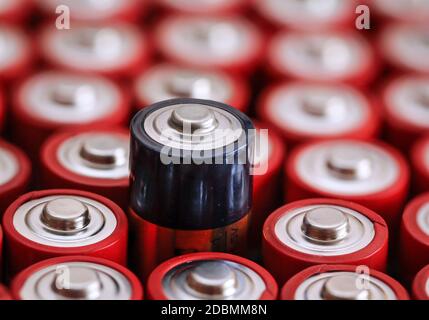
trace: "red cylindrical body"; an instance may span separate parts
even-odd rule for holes
[[[427,265],[419,271],[414,279],[412,287],[412,295],[414,299],[419,300],[429,300],[429,265]]]
[[[409,300],[409,296],[405,288],[397,281],[386,274],[373,269],[368,269],[368,274],[362,274],[359,270],[359,266],[353,265],[346,265],[336,264],[334,265],[318,265],[310,267],[300,272],[287,281],[281,291],[281,300],[295,300],[295,296],[297,289],[301,286],[303,282],[310,278],[324,273],[343,272],[351,272],[356,273],[356,276],[361,276],[363,281],[371,281],[371,277],[379,281],[393,291],[396,300]],[[364,277],[370,277],[369,280]]]
[[[41,166],[41,187],[45,189],[65,188],[88,191],[101,195],[113,201],[123,208],[127,208],[129,200],[129,178],[128,163],[129,131],[124,128],[108,128],[110,129],[72,131],[55,134],[48,138],[42,147],[40,160]],[[113,174],[118,168],[122,169],[120,175],[110,175],[109,172]]]
[[[30,266],[18,274],[11,283],[11,293],[14,299],[19,300],[23,300],[22,291],[28,279],[36,273],[53,266],[57,266],[55,273],[58,275],[60,270],[58,267],[68,267],[68,263],[89,263],[113,270],[123,277],[124,277],[127,284],[130,288],[130,293],[129,300],[143,300],[143,289],[141,284],[137,277],[132,272],[122,265],[110,260],[99,257],[94,257],[79,255],[73,255],[71,256],[57,257],[41,261]],[[109,274],[104,270],[104,276],[109,278]],[[70,297],[73,299],[79,299],[79,297]],[[115,291],[119,289],[117,287],[113,287]],[[107,298],[107,300],[114,299],[112,296],[111,298]],[[59,285],[56,281],[53,285]],[[38,285],[37,281],[36,283],[32,285]],[[104,289],[102,285],[100,289]],[[72,288],[72,283],[69,284]]]
[[[415,143],[411,151],[411,155],[410,155],[413,174],[413,192],[419,193],[429,191],[429,136],[426,136],[421,139]]]
[[[406,207],[402,216],[402,220],[400,236],[400,244],[398,253],[399,257],[400,273],[404,280],[408,283],[410,283],[417,272],[423,267],[429,263],[429,225],[427,222],[429,218],[429,194],[425,193],[412,200]]]
[[[27,19],[31,12],[33,5],[32,1],[26,0],[15,0],[11,1],[3,1],[0,10],[0,21],[3,23],[18,24],[22,24]]]
[[[12,203],[7,209],[3,218],[3,224],[5,235],[6,271],[9,277],[29,266],[39,261],[58,256],[83,255],[106,258],[126,266],[127,254],[128,224],[124,212],[113,202],[101,196],[84,191],[61,189],[51,189],[53,190],[36,191],[25,194]],[[73,200],[86,205],[86,212],[92,213],[87,220],[85,216],[86,225],[82,223],[83,216],[79,216],[80,220],[73,221],[76,225],[71,225],[71,218],[75,218],[77,213],[67,206],[71,201],[64,203],[64,199]],[[89,228],[92,221],[100,220],[100,214],[105,220],[102,225],[92,231],[92,236],[87,234],[71,240],[67,238],[77,231],[85,232],[84,228]],[[39,227],[50,229],[54,232],[44,233]],[[27,223],[34,229],[35,230],[27,233]],[[24,219],[28,221],[23,227],[21,223]],[[93,238],[102,232],[104,232],[100,238]],[[46,202],[41,202],[42,207],[38,207],[40,199]],[[42,210],[39,214],[34,212]],[[56,200],[55,205],[51,204]],[[97,212],[94,208],[99,208]],[[48,240],[43,240],[48,236]]]
[[[8,290],[4,285],[0,284],[0,300],[11,300],[12,298]]]
[[[388,247],[388,229],[384,220],[374,212],[360,205],[348,201],[332,199],[308,199],[290,203],[278,209],[271,214],[265,222],[263,231],[262,252],[264,265],[276,279],[279,285],[283,285],[288,279],[298,272],[312,265],[321,264],[345,264],[364,265],[382,271],[386,270]],[[319,208],[323,206],[325,208],[343,208],[339,210],[352,210],[360,214],[373,231],[373,237],[366,240],[360,247],[356,247],[355,251],[348,251],[343,254],[339,252],[338,254],[334,251],[327,255],[323,251],[319,253],[313,250],[306,252],[301,248],[293,244],[289,245],[281,241],[277,233],[283,231],[278,229],[285,217],[289,216],[293,219],[293,212],[307,208]],[[304,234],[304,231],[294,230],[299,235]],[[368,236],[364,232],[362,238]],[[285,227],[284,232],[289,232]],[[323,250],[327,250],[322,246]]]
[[[278,293],[278,287],[273,277],[263,268],[254,262],[239,256],[223,253],[204,252],[200,253],[196,253],[179,256],[166,261],[157,267],[151,274],[147,282],[147,286],[146,290],[148,299],[153,300],[172,300],[168,296],[164,287],[164,280],[169,273],[176,268],[185,267],[193,263],[198,262],[208,261],[212,262],[221,260],[230,263],[234,263],[248,268],[257,274],[263,282],[265,287],[260,294],[260,297],[254,300],[276,300]]]

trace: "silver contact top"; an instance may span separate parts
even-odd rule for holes
[[[386,104],[392,113],[396,114],[401,118],[411,123],[425,128],[429,128],[429,77],[424,78],[416,77],[408,77],[404,78],[401,78],[392,83],[386,94]]]
[[[419,209],[416,216],[417,220],[417,223],[420,229],[429,237],[429,203],[427,203],[420,207]]]
[[[27,45],[21,34],[17,32],[17,31],[6,26],[0,26],[0,70],[4,69],[8,67],[12,64],[20,60],[25,53],[27,48]]]
[[[147,100],[151,103],[157,102],[174,98],[192,98],[212,100],[222,102],[228,102],[233,94],[232,89],[233,85],[228,77],[222,73],[199,70],[190,68],[161,65],[146,72],[137,80],[137,90],[142,100]]]
[[[157,110],[149,114],[144,121],[144,129],[149,136],[158,143],[174,148],[188,150],[210,150],[220,148],[231,144],[235,142],[242,136],[243,132],[240,122],[235,116],[225,110],[201,104],[178,104],[165,107]]]
[[[309,185],[317,189],[326,192],[342,195],[362,195],[375,193],[386,189],[395,184],[399,175],[399,166],[397,162],[390,154],[379,147],[368,143],[352,140],[343,140],[341,141],[330,141],[314,145],[305,149],[299,156],[295,164],[297,173],[302,180]]]
[[[17,160],[13,153],[5,149],[0,147],[0,186],[4,185],[11,181],[18,173],[19,167]]]
[[[234,262],[223,260],[204,260],[200,261],[195,261],[181,265],[169,271],[165,276],[163,280],[163,286],[165,295],[171,300],[258,300],[266,289],[265,281],[255,272],[246,266]]]
[[[369,275],[364,275],[351,272],[336,271],[334,272],[327,272],[311,276],[300,284],[295,293],[295,300],[397,300],[396,295],[390,286],[378,279]]]
[[[117,227],[117,220],[114,214],[108,207],[97,201],[85,197],[66,195],[55,195],[29,201],[19,207],[15,213],[13,220],[13,224],[16,231],[28,240],[41,244],[54,247],[62,247],[66,248],[87,246],[102,241],[111,235]]]
[[[97,120],[113,113],[120,103],[120,93],[116,86],[108,80],[95,76],[76,75],[64,73],[47,72],[35,76],[26,82],[22,90],[23,105],[27,110],[28,113],[34,114],[38,117],[52,121],[69,124],[76,123],[85,123]]]
[[[128,160],[129,156],[129,138],[122,135],[111,133],[84,133],[70,138],[64,141],[57,150],[57,157],[62,166],[74,173],[84,176],[96,178],[109,179],[122,179],[129,176]]]
[[[304,84],[294,84],[280,87],[272,93],[271,97],[268,103],[268,111],[271,115],[271,119],[281,127],[285,127],[300,133],[318,135],[330,135],[339,134],[353,130],[361,126],[369,117],[369,107],[367,102],[363,96],[350,87],[346,86],[338,87],[339,86]]]
[[[30,275],[21,288],[20,295],[23,300],[127,300],[131,298],[132,293],[131,285],[128,279],[118,271],[109,267],[99,264],[88,262],[77,262],[67,262],[48,266]]]
[[[297,251],[311,255],[326,256],[337,256],[352,253],[360,250],[364,248],[373,240],[375,233],[373,222],[359,212],[345,207],[319,204],[321,205],[312,205],[299,208],[286,212],[276,223],[274,231],[277,238],[283,244]]]

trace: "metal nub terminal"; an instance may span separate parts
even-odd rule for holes
[[[340,96],[332,96],[314,95],[309,96],[303,96],[302,107],[305,112],[313,116],[320,117],[327,117],[335,119],[339,119],[344,118],[346,109],[345,100]]]
[[[353,149],[350,148],[346,149],[334,149],[327,158],[326,165],[330,172],[336,177],[347,180],[362,179],[366,179],[370,177],[372,173],[372,164],[370,159],[363,153],[358,149]]]
[[[172,96],[178,97],[207,99],[213,95],[212,91],[213,91],[211,80],[207,78],[201,77],[197,75],[190,72],[183,72],[169,79],[169,82],[166,83],[166,88]]]
[[[124,142],[117,138],[111,135],[107,134],[103,135],[98,135],[89,136],[83,143],[80,152],[81,157],[87,161],[90,166],[101,167],[105,167],[122,166],[127,163],[127,151],[124,147]]]
[[[191,134],[198,130],[200,133],[201,131],[212,132],[217,126],[217,121],[213,113],[210,109],[206,108],[202,108],[196,105],[183,105],[172,111],[170,118],[168,120],[169,124],[178,131],[185,133],[188,128]]]
[[[97,102],[97,98],[96,93],[93,86],[87,84],[79,85],[68,83],[60,83],[53,87],[53,91],[51,92],[52,100],[60,106],[77,108],[82,109],[90,108],[94,108]]]
[[[202,260],[200,261],[195,261],[178,266],[167,273],[163,280],[163,285],[165,293],[169,299],[177,299],[182,300],[189,299],[193,300],[197,299],[214,300],[236,300],[240,299],[253,300],[257,300],[265,290],[266,286],[262,278],[256,273],[246,266],[229,261],[223,260]]]
[[[77,33],[75,39],[77,44],[83,48],[91,51],[97,56],[101,58],[112,58],[117,56],[122,52],[123,48],[122,38],[121,34],[118,29],[110,28],[84,28],[79,30],[80,32]]]
[[[70,268],[67,275],[67,280],[63,279],[64,275],[61,273],[57,273],[52,283],[52,287],[55,292],[62,296],[66,298],[75,299],[79,299],[92,300],[97,299],[100,295],[102,288],[101,284],[100,279],[96,271],[91,269],[80,267],[76,267],[74,268]]]
[[[370,300],[370,291],[362,287],[359,287],[357,284],[359,280],[357,275],[340,275],[333,277],[329,278],[324,284],[322,290],[322,296],[324,300]]]

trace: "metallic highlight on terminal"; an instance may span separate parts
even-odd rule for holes
[[[117,138],[111,135],[105,134],[99,134],[90,136],[83,142],[80,152],[81,157],[87,161],[90,166],[101,167],[109,167],[122,166],[126,164],[128,160],[128,153],[125,147],[124,142]]]
[[[370,177],[372,173],[372,164],[370,159],[366,157],[364,153],[363,153],[357,149],[347,148],[334,148],[331,152],[327,159],[326,165],[330,173],[338,178],[346,180],[353,180],[358,179],[362,180]]]
[[[353,275],[341,275],[329,278],[323,286],[322,293],[322,297],[326,300],[370,300],[370,291],[364,288],[359,288],[358,284],[359,280],[357,275]]]

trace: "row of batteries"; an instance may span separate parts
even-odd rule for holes
[[[18,299],[143,299],[143,283],[146,299],[391,299],[429,299],[429,192],[429,147],[429,80],[429,27],[419,23],[429,21],[429,1],[373,0],[378,32],[354,30],[356,1],[348,0],[268,0],[264,1],[232,0],[207,1],[173,0],[148,1],[0,0],[0,79],[4,94],[0,104],[0,118],[5,134],[14,144],[0,140],[0,209],[2,220],[3,272],[2,277],[8,288],[1,286],[0,297]],[[54,8],[63,3],[71,10],[72,28],[58,29]],[[144,34],[136,22],[144,12],[149,12],[142,23],[152,32]],[[245,114],[258,115],[256,135],[253,123]],[[256,103],[251,103],[260,87],[264,90]],[[129,132],[126,128],[131,113],[135,113]],[[387,143],[377,139],[381,130]],[[250,78],[253,84],[252,95],[247,85]]]

